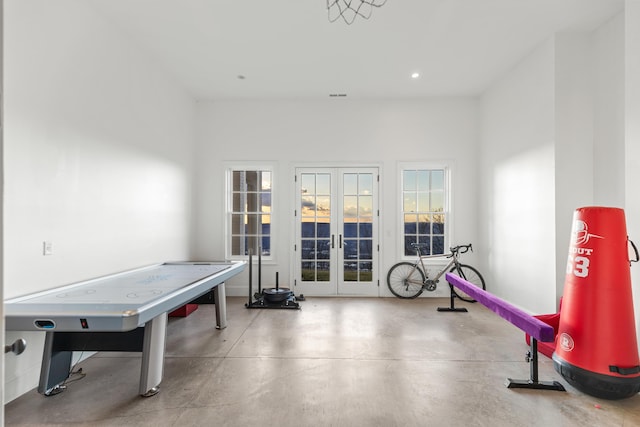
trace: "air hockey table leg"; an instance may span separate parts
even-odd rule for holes
[[[141,374],[140,379],[139,394],[144,397],[153,396],[159,392],[159,385],[162,380],[166,337],[167,319],[167,312],[154,318],[145,324],[142,357]]]
[[[46,396],[52,395],[64,389],[63,383],[69,375],[71,368],[73,351],[67,351],[55,350],[55,332],[51,331],[47,331],[45,335],[45,339],[38,391],[40,393]]]
[[[226,306],[226,300],[225,283],[223,282],[214,288],[214,297],[216,317],[216,329],[223,329],[227,327]]]

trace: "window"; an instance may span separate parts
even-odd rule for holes
[[[244,170],[230,169],[228,175],[227,185],[229,197],[227,221],[229,238],[228,253],[231,257],[243,257],[249,254],[249,248],[255,256],[260,249],[263,256],[271,256],[272,192],[272,171],[263,169],[255,170]]]
[[[442,168],[429,169],[425,168],[404,168],[402,172],[402,219],[404,251],[404,256],[413,256],[417,253],[411,244],[416,243],[421,244],[422,255],[439,255],[445,253],[446,229],[446,170]]]

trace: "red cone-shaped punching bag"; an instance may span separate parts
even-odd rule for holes
[[[598,207],[584,207],[576,210],[574,215],[559,325],[553,359],[555,369],[575,388],[593,396],[609,399],[619,399],[633,396],[640,391],[640,364],[635,326],[627,235],[624,211],[618,208]]]

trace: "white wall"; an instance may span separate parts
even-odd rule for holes
[[[192,171],[194,153],[195,103],[141,51],[82,1],[8,0],[5,5],[5,113],[4,156],[5,189],[4,202],[4,297],[9,298],[143,265],[190,257]],[[19,335],[28,339],[28,350],[20,357],[6,359],[5,400],[10,400],[36,385],[40,367],[43,334],[7,332],[6,341],[11,342]],[[53,255],[43,256],[43,241],[53,242]]]
[[[593,91],[594,85],[593,70],[594,60],[592,39],[588,33],[559,33],[554,38],[554,113],[555,187],[554,191],[555,229],[555,291],[556,302],[562,296],[565,277],[573,213],[577,207],[593,205],[594,167],[594,99]]]
[[[625,35],[624,14],[620,13],[593,33],[593,43],[594,55],[592,68],[594,75],[594,118],[593,122],[594,134],[594,160],[593,164],[594,194],[594,203],[601,206],[624,207],[625,201],[625,133]]]
[[[357,100],[341,99],[285,101],[225,101],[200,103],[198,111],[198,182],[196,254],[200,258],[220,258],[224,256],[224,161],[273,161],[276,165],[274,208],[278,216],[272,226],[279,231],[273,244],[277,254],[276,264],[263,267],[263,277],[272,277],[277,270],[283,279],[291,272],[292,223],[294,206],[293,168],[297,165],[372,165],[381,167],[381,260],[380,295],[389,295],[385,280],[387,269],[399,259],[398,220],[399,201],[398,163],[404,161],[452,161],[454,194],[453,207],[454,244],[474,242],[478,251],[483,250],[477,239],[476,201],[477,185],[477,100],[470,98],[447,98],[424,100]],[[229,295],[247,295],[247,273],[227,283]]]
[[[640,4],[640,0],[627,0],[625,12],[625,129],[625,212],[627,220],[627,230],[631,239],[635,241],[638,246],[640,242],[640,194],[637,186],[640,181],[640,53]],[[636,332],[640,334],[640,263],[634,263],[631,269],[635,310]],[[638,343],[640,349],[640,338]]]
[[[4,90],[3,85],[4,55],[3,51],[4,41],[4,31],[0,31],[0,300],[3,300],[3,261],[2,257],[3,251],[3,233],[4,189],[3,143],[4,127],[4,117],[3,113],[4,107]],[[0,304],[0,342],[5,343],[4,307]],[[4,384],[4,360],[0,364],[0,384]],[[0,0],[0,22],[3,22],[4,1]],[[0,411],[0,426],[4,426],[4,409]],[[4,386],[0,390],[0,402],[4,402]]]
[[[526,309],[544,313],[553,311],[555,307],[555,155],[554,147],[555,129],[555,108],[554,97],[555,71],[553,66],[555,50],[554,41],[550,39],[538,47],[484,94],[481,99],[481,146],[480,150],[481,180],[480,200],[479,204],[481,239],[486,245],[486,267],[489,277],[488,284],[492,293]]]
[[[558,33],[540,45],[484,94],[481,99],[482,128],[481,147],[481,200],[489,203],[479,205],[482,213],[481,232],[489,247],[486,270],[493,274],[491,281],[497,294],[532,312],[543,313],[554,312],[563,290],[572,214],[576,207],[592,205],[621,206],[625,203],[625,189],[632,181],[625,177],[624,100],[624,69],[625,59],[624,18],[619,14],[592,33]],[[629,142],[628,137],[626,158],[629,163]],[[627,47],[627,68],[630,54]]]

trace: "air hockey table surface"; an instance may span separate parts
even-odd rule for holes
[[[5,301],[6,329],[18,331],[42,330],[47,331],[128,331],[143,325],[161,313],[168,312],[205,293],[215,285],[238,273],[245,267],[243,262],[168,262],[110,275]]]

